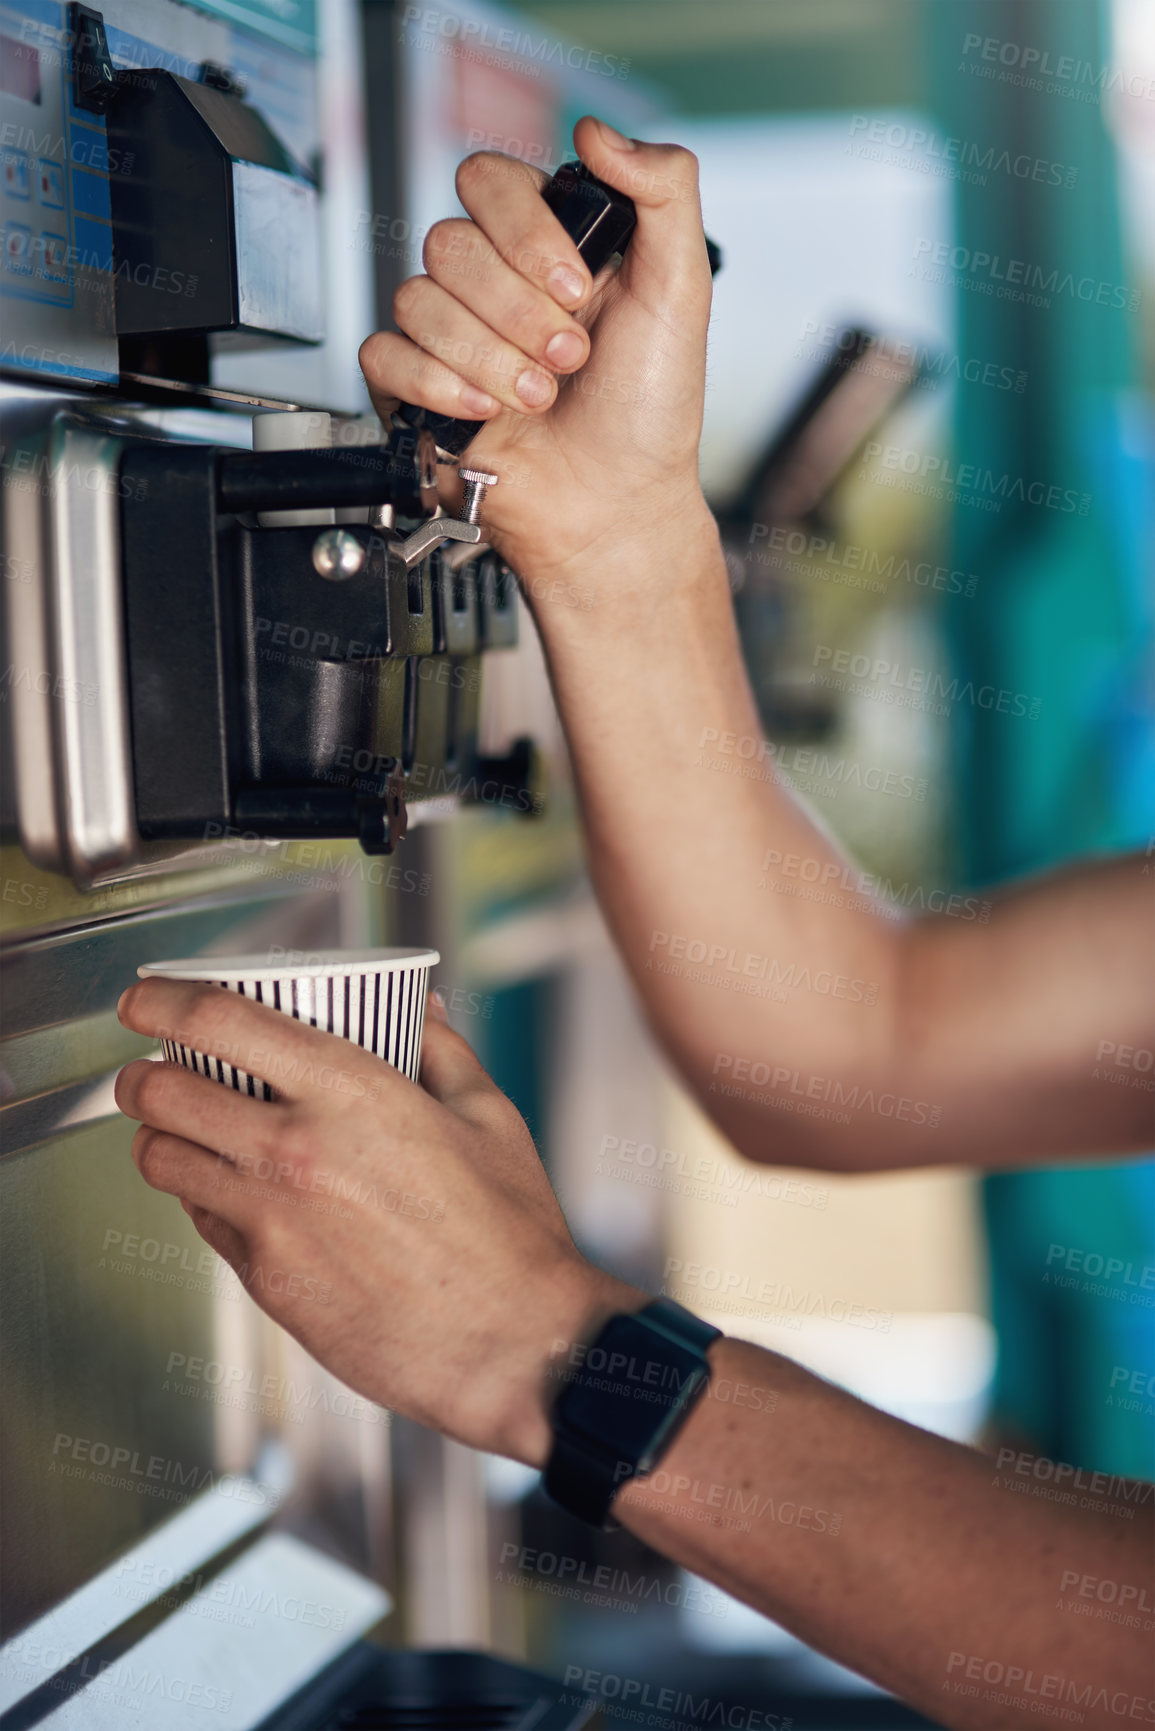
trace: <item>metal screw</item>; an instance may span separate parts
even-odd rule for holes
[[[366,555],[361,542],[346,530],[329,529],[317,536],[312,549],[312,560],[315,571],[322,577],[331,581],[341,581],[357,575],[364,567]]]
[[[462,517],[465,522],[475,526],[479,521],[480,513],[488,488],[497,485],[499,478],[496,474],[463,468],[458,470],[459,478],[466,484],[462,509]]]

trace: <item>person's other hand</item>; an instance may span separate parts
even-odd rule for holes
[[[469,217],[436,223],[424,242],[426,274],[405,280],[393,300],[398,333],[376,333],[363,343],[359,357],[375,405],[384,418],[399,399],[467,420],[486,420],[463,460],[500,475],[483,508],[487,533],[522,579],[531,600],[546,605],[552,593],[596,596],[599,581],[617,588],[630,581],[629,547],[655,535],[684,537],[707,518],[697,472],[711,288],[694,155],[679,146],[636,143],[587,115],[574,128],[577,152],[594,174],[632,197],[638,225],[619,273],[606,268],[594,285],[576,247],[539,194],[548,176],[515,159],[491,153],[472,154],[457,169],[457,191]]]
[[[219,987],[153,978],[129,989],[119,1003],[120,1021],[138,1033],[170,1037],[271,1082],[279,1098],[261,1102],[171,1063],[139,1059],[122,1069],[115,1088],[118,1106],[139,1122],[132,1155],[146,1182],[179,1198],[203,1237],[236,1270],[258,1303],[353,1390],[466,1443],[542,1466],[549,1452],[554,1342],[584,1340],[615,1310],[638,1308],[645,1296],[591,1267],[574,1246],[526,1126],[462,1039],[435,1015],[426,1020],[420,1088],[371,1053]]]

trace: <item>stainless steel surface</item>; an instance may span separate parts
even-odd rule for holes
[[[319,344],[324,335],[321,277],[321,230],[316,190],[304,182],[253,163],[233,161],[232,178],[240,323],[244,328]]]
[[[96,1077],[139,1054],[140,1038],[125,1031],[112,1009],[62,1024],[3,1039],[0,1049],[0,1105],[11,1100],[28,1100],[51,1088],[61,1088]]]
[[[6,455],[0,487],[4,569],[14,579],[5,583],[0,610],[0,635],[4,644],[6,717],[4,731],[4,773],[0,783],[5,819],[18,828],[25,850],[34,861],[57,861],[61,855],[56,795],[55,738],[50,696],[35,689],[34,671],[44,673],[50,665],[48,599],[49,547],[42,481],[35,479],[35,464],[42,460],[46,441],[40,426],[31,431],[26,422],[27,402],[19,399],[3,403],[0,436]],[[13,462],[28,455],[33,466],[30,477],[16,485]]]
[[[80,1018],[114,1011],[119,994],[136,980],[136,966],[158,954],[194,954],[270,915],[297,929],[306,923],[308,904],[299,891],[288,887],[264,886],[258,892],[237,888],[200,900],[186,900],[172,908],[153,909],[80,928],[16,942],[0,951],[4,969],[4,1039],[58,1026],[71,1026]],[[330,899],[317,895],[318,905]]]
[[[219,1731],[249,1731],[389,1611],[390,1599],[380,1588],[291,1536],[268,1534],[94,1679],[65,1705],[41,1722],[54,1731],[188,1731],[191,1725],[211,1724]]]
[[[203,384],[186,383],[133,372],[121,371],[121,383],[128,388],[144,386],[148,392],[162,392],[177,398],[194,401],[202,400],[215,406],[246,412],[257,409],[294,413],[303,411],[312,412],[307,405]]]
[[[247,441],[248,430],[234,415],[203,408],[148,408],[0,384],[3,559],[9,576],[0,605],[3,616],[6,774],[3,779],[4,816],[35,866],[67,876],[84,891],[182,859],[190,869],[198,862],[187,842],[143,843],[136,829],[120,565],[121,454],[131,435],[198,439],[229,446]]]
[[[30,857],[39,865],[71,875],[78,884],[90,884],[125,865],[138,849],[131,765],[131,740],[121,618],[118,463],[124,440],[117,429],[49,409],[39,429],[19,422],[4,466],[5,554],[27,572],[26,582],[6,585],[6,625],[12,766],[19,830]]]
[[[78,1697],[50,1695],[53,1724],[162,1727],[200,1723],[200,1706],[223,1731],[253,1724],[382,1613],[385,1595],[285,1536],[258,1546],[122,1657],[120,1625],[152,1604],[171,1579],[201,1566],[276,1511],[317,1531],[324,1545],[390,1579],[393,1553],[388,1415],[354,1400],[259,1310],[173,1200],[142,1184],[128,1153],[135,1128],[114,1109],[116,1068],[147,1046],[116,1021],[115,1002],[141,961],[215,947],[380,945],[413,897],[385,894],[381,868],[339,845],[299,849],[301,869],[279,885],[265,856],[222,862],[221,850],[140,843],[135,831],[119,591],[119,450],[134,433],[246,445],[250,432],[235,410],[316,403],[356,411],[366,404],[356,347],[372,325],[370,255],[349,248],[359,212],[370,208],[360,105],[360,16],[355,0],[329,0],[317,10],[325,55],[302,26],[291,41],[281,7],[255,8],[238,24],[172,0],[101,0],[118,67],[164,65],[191,77],[204,59],[238,72],[252,101],[301,162],[323,164],[323,210],[310,185],[238,162],[233,171],[242,321],[320,345],[233,353],[215,342],[210,387],[131,375],[120,388],[168,398],[172,407],[143,408],[109,396],[50,393],[39,380],[2,385],[7,731],[16,741],[9,794],[21,841],[3,845],[4,922],[18,929],[3,954],[5,1024],[0,1052],[0,1385],[3,1389],[1,1628],[24,1647],[0,1650],[0,1708],[102,1640],[117,1663]],[[66,284],[48,290],[53,307],[4,298],[0,364],[76,383],[117,380],[111,270],[74,271],[75,307],[65,310]],[[32,105],[36,133],[63,137],[45,156],[76,162],[75,139],[103,139],[103,122]],[[291,1510],[265,1481],[270,1437],[281,1447],[295,1489]],[[178,1368],[198,1362],[225,1365],[236,1398]],[[4,33],[27,37],[33,7],[0,0]],[[62,107],[66,109],[59,29],[50,25]],[[243,1615],[221,1614],[220,1592],[235,1590]],[[101,350],[90,353],[90,314],[104,320]]]
[[[489,488],[499,483],[497,474],[461,467],[458,471],[459,478],[466,484],[463,503],[463,516],[465,521],[471,524],[478,523],[482,506]]]
[[[366,555],[364,547],[358,539],[344,530],[327,530],[317,537],[312,547],[312,563],[317,574],[330,581],[342,581],[358,574],[364,565]]]
[[[480,542],[481,532],[477,526],[444,516],[439,516],[422,523],[397,549],[407,568],[419,562],[446,540],[475,544]]]
[[[0,1115],[0,1132],[3,1157],[10,1157],[68,1132],[113,1116],[116,1111],[114,1093],[116,1071],[112,1070],[101,1076],[66,1085],[33,1099],[20,1101],[5,1107]]]
[[[6,1540],[0,1560],[0,1605],[7,1634],[38,1617],[220,1477],[217,1412],[207,1401],[174,1400],[164,1387],[173,1351],[212,1353],[218,1278],[188,1217],[170,1199],[142,1184],[128,1154],[134,1127],[110,1115],[0,1161],[0,1372],[4,1394],[3,1498]]]
[[[264,885],[14,942],[4,949],[4,1041],[0,1048],[7,1097],[0,1118],[6,1157],[0,1161],[0,1351],[5,1439],[0,1459],[6,1542],[0,1554],[0,1625],[10,1634],[44,1613],[226,1473],[252,1470],[259,1454],[261,1414],[217,1401],[212,1386],[169,1386],[175,1353],[248,1365],[256,1351],[250,1300],[172,1199],[142,1184],[128,1153],[135,1127],[116,1111],[111,1089],[116,1065],[150,1048],[115,1023],[116,1001],[142,962],[166,955],[269,946],[309,950],[368,935],[341,926],[342,896],[328,892],[310,896]]]
[[[5,1711],[187,1577],[209,1564],[215,1557],[271,1517],[291,1487],[291,1470],[282,1450],[273,1445],[262,1456],[260,1476],[226,1475],[217,1483],[0,1649],[0,1714]]]
[[[357,413],[369,406],[357,356],[360,343],[373,328],[372,254],[351,244],[363,212],[373,208],[368,179],[362,64],[362,20],[358,0],[326,0],[315,8],[320,52],[313,61],[271,49],[266,39],[256,54],[250,44],[238,66],[248,81],[248,100],[262,111],[301,163],[320,161],[323,187],[319,230],[312,263],[323,279],[324,342],[314,347],[269,347],[233,354],[219,349],[212,361],[213,383],[224,387]],[[310,9],[285,6],[279,3],[259,9],[270,21],[290,12],[301,18]],[[253,43],[243,25],[233,31],[233,44]],[[294,272],[301,261],[295,246],[285,268]],[[384,91],[376,99],[389,101]]]
[[[393,1421],[395,1475],[404,1495],[398,1496],[396,1517],[403,1583],[404,1642],[415,1647],[492,1646],[494,1636],[492,1571],[486,1560],[490,1531],[483,1457],[449,1438],[403,1419]],[[461,833],[456,825],[431,823],[408,842],[430,877],[430,894],[411,911],[421,919],[407,933],[406,942],[427,942],[435,933],[442,958],[438,976],[444,982],[472,981],[463,964],[461,905],[454,887]]]
[[[57,662],[69,689],[85,694],[81,702],[67,698],[58,704],[65,854],[72,873],[94,877],[125,864],[137,845],[120,579],[119,491],[117,467],[124,442],[115,435],[81,425],[57,424],[53,440],[54,466],[61,472],[53,500],[54,567],[52,573]]]

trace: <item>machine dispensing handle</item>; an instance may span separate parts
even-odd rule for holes
[[[276,449],[222,452],[217,468],[217,509],[230,513],[314,510],[319,507],[376,506],[388,500],[406,515],[425,516],[436,508],[436,454],[429,434],[405,428],[397,431],[385,446],[305,449]]]
[[[596,275],[614,254],[625,254],[636,223],[636,211],[633,201],[593,175],[581,162],[562,164],[541,194],[575,244],[592,276]],[[485,422],[451,418],[417,405],[401,404],[395,414],[407,427],[430,430],[438,447],[455,457],[460,456]]]
[[[624,256],[636,225],[636,207],[630,198],[596,177],[582,162],[562,164],[542,193],[545,203],[558,218],[567,234],[574,240],[580,255],[594,278],[614,254]]]

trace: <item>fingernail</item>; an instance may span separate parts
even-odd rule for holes
[[[623,135],[604,121],[595,117],[595,122],[603,138],[604,142],[613,148],[633,151],[636,147],[636,141]]]
[[[527,369],[516,379],[515,392],[527,406],[536,407],[541,406],[549,400],[553,393],[553,384],[547,375],[536,369]]]
[[[467,384],[462,387],[460,394],[460,401],[463,408],[472,415],[488,415],[500,407],[497,399],[480,388]]]
[[[586,284],[582,276],[574,269],[566,265],[556,265],[549,275],[547,284],[555,298],[563,302],[575,302],[584,296]]]
[[[564,370],[577,366],[584,356],[585,344],[581,336],[575,331],[563,331],[556,334],[547,345],[545,352],[546,357],[552,365]]]

